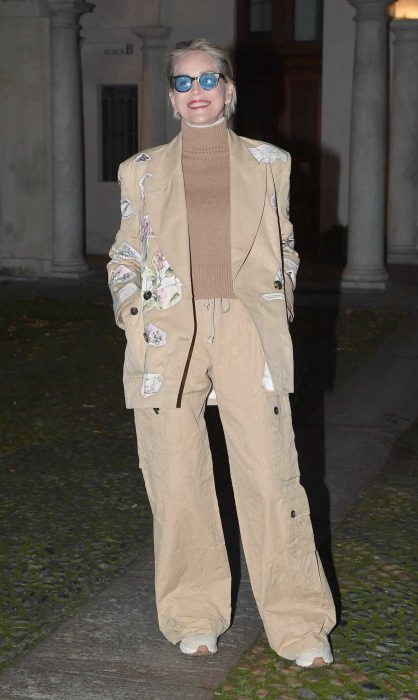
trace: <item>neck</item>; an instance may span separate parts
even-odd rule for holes
[[[190,127],[195,128],[208,128],[216,126],[224,122],[225,122],[225,117],[221,117],[216,121],[210,124],[193,124],[186,121],[185,123]]]
[[[183,153],[204,155],[210,153],[227,152],[229,147],[228,138],[228,131],[225,119],[223,118],[210,125],[207,125],[208,128],[197,128],[183,120],[181,125],[183,145],[182,145]]]

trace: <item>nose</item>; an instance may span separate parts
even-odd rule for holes
[[[202,92],[204,92],[199,84],[197,79],[194,79],[192,83],[191,90],[189,91],[193,94],[198,94]]]

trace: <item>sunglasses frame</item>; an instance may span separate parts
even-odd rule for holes
[[[184,93],[189,92],[192,88],[193,82],[197,81],[199,85],[203,90],[208,91],[216,88],[221,78],[226,82],[226,77],[222,73],[218,72],[210,71],[206,71],[198,76],[193,77],[185,74],[182,74],[170,77],[170,82],[175,90],[180,93]],[[200,82],[200,78],[207,75],[211,75],[216,76],[217,80],[216,84],[212,87],[208,88],[203,87]],[[175,83],[176,79],[180,78],[185,77],[190,78],[191,82],[190,87],[186,90],[177,90]]]

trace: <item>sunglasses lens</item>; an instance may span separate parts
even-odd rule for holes
[[[214,73],[203,73],[199,78],[199,83],[201,87],[205,90],[210,90],[216,87],[218,83],[218,76]]]
[[[188,76],[177,76],[175,80],[175,89],[179,92],[186,92],[190,90],[192,83],[192,79]]]

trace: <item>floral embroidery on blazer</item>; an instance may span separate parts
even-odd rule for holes
[[[181,298],[181,283],[170,266],[162,251],[158,251],[152,258],[153,270],[146,265],[143,269],[142,277],[143,283],[142,287],[143,295],[143,310],[148,311],[154,307],[160,310],[165,310],[177,303]]]

